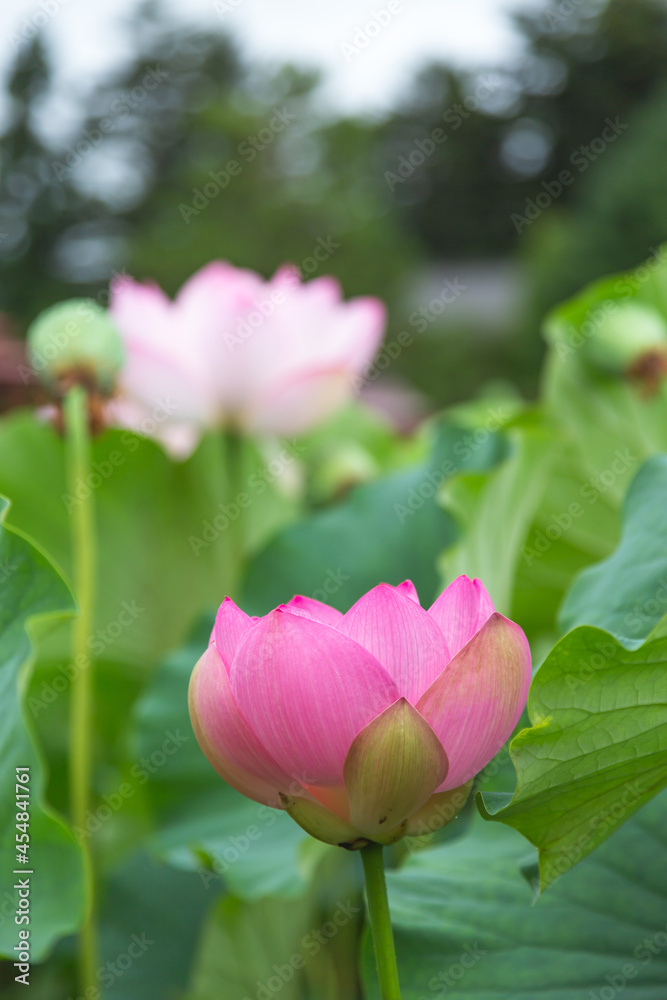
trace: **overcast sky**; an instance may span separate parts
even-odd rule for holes
[[[519,43],[508,16],[508,11],[539,4],[541,0],[378,0],[374,4],[356,0],[164,0],[181,17],[221,27],[237,38],[249,58],[281,62],[288,60],[325,70],[327,81],[323,97],[334,107],[348,111],[380,111],[389,106],[409,81],[413,71],[428,59],[443,57],[474,66],[508,62],[517,56]],[[122,18],[136,6],[137,0],[2,0],[0,7],[0,71],[8,65],[20,39],[27,37],[38,23],[45,22],[63,74],[76,86],[81,80],[100,76],[121,57],[128,43]]]

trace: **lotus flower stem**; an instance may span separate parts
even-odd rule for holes
[[[88,496],[73,507],[71,524],[74,570],[74,583],[79,612],[73,627],[73,662],[87,665],[75,673],[71,686],[69,759],[71,808],[73,825],[85,831],[90,797],[91,767],[91,740],[93,701],[91,667],[89,660],[88,640],[92,632],[96,552],[92,491],[88,491]],[[65,398],[64,411],[68,489],[75,496],[78,486],[88,478],[91,468],[91,446],[88,422],[88,395],[82,386],[74,386]],[[85,995],[95,996],[98,984],[93,909],[92,859],[87,842],[83,837],[81,845],[90,893],[89,905],[81,932],[80,966],[81,992]]]
[[[227,538],[227,546],[226,550],[228,593],[238,596],[245,567],[245,546],[243,516],[246,511],[240,510],[236,518],[230,517],[230,522],[226,530]],[[227,430],[223,436],[226,487],[228,492],[226,502],[231,506],[237,504],[238,497],[244,491],[243,476],[243,440],[235,430]]]
[[[375,953],[378,976],[382,1000],[400,1000],[400,989],[396,956],[384,872],[383,849],[380,844],[371,843],[361,850],[366,886],[369,914]]]

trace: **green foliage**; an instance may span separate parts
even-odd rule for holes
[[[667,639],[649,640],[638,650],[628,651],[604,631],[582,626],[563,638],[541,666],[532,684],[528,705],[531,726],[513,739],[510,750],[517,773],[517,789],[513,797],[501,794],[479,797],[479,806],[485,818],[501,821],[521,831],[540,851],[540,886],[546,888],[593,850],[619,826],[667,784]]]
[[[224,887],[248,900],[275,893],[298,894],[304,886],[309,864],[303,850],[307,836],[285,813],[253,802],[236,792],[223,782],[205,758],[195,740],[189,718],[187,696],[189,679],[195,664],[206,647],[212,624],[210,620],[199,628],[191,643],[172,656],[162,665],[136,705],[130,736],[130,761],[148,761],[174,733],[177,752],[160,756],[161,764],[150,770],[150,779],[145,788],[145,803],[149,814],[150,848],[156,856],[186,870],[197,871],[198,878],[213,899]]]
[[[3,707],[0,719],[0,742],[2,765],[0,770],[0,894],[2,905],[0,924],[0,953],[13,957],[19,929],[13,920],[19,895],[13,887],[21,876],[12,874],[13,870],[29,871],[31,915],[30,920],[30,951],[33,960],[43,959],[59,938],[79,926],[86,901],[86,886],[81,852],[73,835],[45,799],[47,772],[30,723],[26,705],[27,682],[33,656],[31,638],[71,614],[74,606],[67,586],[46,556],[23,536],[6,525],[8,502],[2,498],[0,510],[0,564],[2,571],[0,586],[0,701]],[[29,769],[28,788],[30,795],[27,853],[17,851],[16,838],[23,835],[17,828],[17,767]],[[29,859],[29,864],[20,864],[24,856]]]
[[[643,809],[594,854],[532,906],[530,891],[518,869],[525,860],[525,845],[514,832],[478,820],[468,835],[439,848],[415,854],[401,871],[387,876],[404,1000],[443,995],[452,1000],[596,1000],[620,994],[631,1000],[662,1000],[667,969],[665,906],[667,895],[667,870],[664,864],[666,799],[664,794]],[[370,942],[366,940],[363,963],[365,989],[371,1000],[378,998]]]
[[[635,478],[625,500],[623,515],[623,531],[619,545],[611,556],[580,574],[569,591],[561,611],[563,632],[585,622],[609,630],[620,638],[626,645],[637,644],[650,633],[667,612],[667,522],[665,516],[665,497],[667,490],[667,455],[660,455],[646,462]]]
[[[360,890],[360,865],[357,857],[338,850],[328,855],[314,873],[308,891],[295,901],[270,897],[251,904],[231,897],[220,901],[206,928],[189,1000],[235,1000],[239,997],[263,995],[262,989],[296,1000],[313,997],[322,1000],[355,1000],[359,995],[356,955],[363,918],[363,906]]]
[[[527,533],[546,488],[553,462],[555,449],[553,436],[545,425],[529,415],[511,422],[504,431],[508,454],[497,468],[458,475],[444,490],[441,496],[445,508],[456,517],[463,530],[461,540],[455,547],[446,551],[441,561],[446,580],[450,580],[463,573],[483,580],[498,610],[507,615],[511,614],[515,577]]]
[[[435,429],[429,452],[420,463],[356,488],[337,506],[328,508],[286,528],[251,562],[246,581],[246,606],[254,613],[265,613],[295,593],[311,596],[345,610],[380,580],[396,585],[406,578],[412,579],[424,604],[430,603],[437,588],[436,557],[441,548],[452,543],[456,536],[456,528],[452,518],[440,510],[435,500],[440,485],[461,468],[482,468],[495,460],[497,445],[494,434],[488,433],[482,445],[475,447],[466,442],[467,430],[444,422]]]

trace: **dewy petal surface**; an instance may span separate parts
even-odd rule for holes
[[[194,731],[200,746],[208,760],[225,781],[242,794],[258,802],[281,809],[280,794],[301,794],[301,789],[292,776],[278,766],[259,741],[242,715],[232,693],[228,673],[213,644],[199,659],[191,678],[189,692],[190,715]]]
[[[519,626],[495,612],[491,617],[455,657],[443,672],[419,700],[417,708],[429,723],[442,743],[449,761],[449,769],[446,780],[437,790],[443,791],[462,785],[480,771],[499,751],[511,734],[525,705],[531,678],[530,650],[525,635]]]
[[[451,658],[443,635],[433,618],[412,599],[397,588],[382,583],[361,598],[345,615],[337,627],[373,654],[395,681],[400,694],[414,704],[445,667]]]
[[[301,595],[295,595],[285,606],[294,613],[301,614],[306,617],[318,621],[335,626],[343,619],[343,613],[328,605],[313,598],[306,597]]]
[[[225,597],[218,610],[212,635],[218,653],[229,673],[235,652],[244,634],[254,623],[253,619],[240,609],[231,598]]]
[[[291,612],[283,607],[268,615],[248,630],[237,651],[231,669],[232,689],[242,712],[262,743],[281,766],[305,785],[341,785],[343,778],[343,766],[348,749],[358,732],[398,698],[398,690],[394,682],[375,658],[358,644],[332,627]]]
[[[458,576],[443,592],[429,609],[429,613],[439,626],[445,637],[451,656],[456,655],[459,651],[494,612],[494,606],[488,593],[479,579],[471,580],[466,576]]]
[[[344,776],[349,798],[351,824],[371,839],[375,839],[402,823],[425,803],[445,778],[448,764],[445,752],[435,733],[418,711],[402,698],[365,727],[353,741],[345,763]]]

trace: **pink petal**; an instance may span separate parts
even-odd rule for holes
[[[454,580],[437,599],[431,607],[429,613],[439,626],[444,635],[452,657],[464,646],[495,610],[490,596],[479,579],[471,580],[464,575]]]
[[[329,367],[320,367],[291,375],[286,379],[272,383],[255,397],[243,411],[241,418],[242,426],[249,432],[259,434],[277,434],[284,437],[302,433],[329,417],[339,409],[353,394],[350,372],[340,364]]]
[[[413,704],[442,671],[450,659],[448,648],[440,630],[431,617],[409,596],[386,584],[380,584],[365,595],[347,612],[338,626],[338,630],[349,636],[374,655],[395,681],[400,694]]]
[[[449,770],[446,780],[436,791],[444,791],[462,785],[482,770],[507,741],[520,717],[526,702],[531,679],[531,661],[529,645],[521,627],[495,612],[491,617],[455,657],[419,700],[416,707],[430,724],[442,743],[449,761]]]
[[[110,310],[124,343],[127,358],[119,379],[119,386],[124,398],[145,408],[149,426],[155,427],[150,436],[164,430],[165,418],[162,409],[166,400],[171,408],[166,423],[190,423],[209,425],[215,423],[217,403],[209,372],[210,367],[199,348],[199,329],[187,330],[179,321],[174,305],[156,284],[150,283],[142,284],[123,276],[112,284]]]
[[[372,361],[382,342],[387,319],[387,311],[383,301],[372,297],[358,297],[345,303],[345,320],[349,347],[347,355],[349,367],[356,373],[361,373]]]
[[[201,748],[208,760],[228,784],[251,799],[281,809],[280,793],[293,795],[302,793],[300,786],[291,775],[279,767],[259,741],[241,713],[233,696],[227,671],[214,645],[211,645],[197,663],[190,682],[189,700],[192,725]]]
[[[343,616],[342,612],[318,600],[300,595],[295,595],[285,606],[291,611],[296,614],[301,614],[306,617],[330,625],[337,626]]]
[[[219,608],[211,638],[215,643],[218,653],[229,673],[235,652],[246,630],[253,625],[253,619],[240,609],[231,598],[226,597]]]
[[[342,785],[344,761],[352,741],[360,730],[399,697],[396,685],[377,661],[367,651],[332,627],[291,612],[286,608],[278,608],[249,629],[236,653],[231,670],[232,689],[241,710],[262,743],[283,769],[296,776],[303,785]]]
[[[405,580],[395,588],[400,593],[408,597],[420,605],[420,600],[416,589],[411,580]]]

